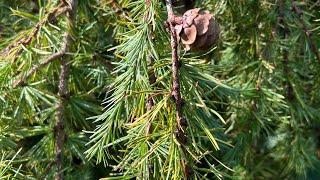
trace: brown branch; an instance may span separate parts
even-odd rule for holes
[[[65,56],[64,58],[62,58],[60,62],[61,66],[61,70],[59,80],[58,93],[59,101],[57,105],[56,111],[56,121],[55,130],[56,146],[55,144],[56,152],[56,157],[55,161],[57,168],[57,173],[55,179],[58,180],[62,180],[63,178],[63,171],[62,173],[63,165],[63,145],[65,140],[64,123],[65,104],[67,103],[68,97],[68,83],[69,71],[69,67],[67,63],[68,63]],[[67,39],[71,39],[69,35],[67,35]],[[68,49],[67,45],[66,47],[66,51]],[[63,54],[60,54],[60,56],[63,56],[64,52]],[[69,40],[66,41],[69,42]]]
[[[149,81],[150,85],[154,84],[156,82],[156,78],[154,72],[153,66],[154,62],[154,60],[150,55],[146,58],[148,58],[150,65],[151,69],[150,67],[150,72],[148,73],[149,75]],[[152,95],[149,95],[147,99],[147,111],[151,111],[152,107],[153,109],[154,104],[154,100]],[[146,127],[146,134],[147,136],[152,133],[152,122],[148,122],[147,126]]]
[[[50,63],[60,58],[65,54],[67,50],[67,46],[70,40],[68,33],[65,33],[64,35],[63,42],[59,51],[51,55],[44,60],[40,63],[39,64],[32,67],[24,76],[17,80],[13,83],[13,87],[15,88],[24,84],[25,84],[26,80],[31,76],[37,71],[45,66]]]
[[[308,28],[306,24],[303,20],[302,18],[303,14],[302,10],[298,7],[296,2],[295,0],[291,0],[291,6],[293,11],[298,17],[298,19],[300,23],[302,26],[302,28],[306,35],[308,40],[311,47],[311,50],[314,54],[319,62],[320,62],[320,51],[319,53],[318,48],[313,40],[313,34]]]
[[[37,35],[42,26],[49,21],[53,20],[51,19],[56,19],[56,17],[68,11],[68,7],[64,3],[60,3],[58,6],[50,11],[45,18],[38,22],[35,26],[30,34],[28,34],[28,36],[22,38],[16,42],[13,43],[9,45],[0,52],[0,55],[3,56],[3,57],[8,55],[12,50],[13,49],[18,47],[21,45],[25,45],[23,46],[29,45],[32,41]],[[22,49],[21,49],[17,51],[15,55],[17,56],[18,55],[22,52]]]
[[[166,0],[167,6],[168,17],[168,21],[170,29],[171,38],[172,58],[172,71],[173,85],[172,94],[175,100],[176,107],[176,111],[177,121],[179,124],[179,120],[183,118],[182,107],[182,100],[180,90],[180,84],[179,69],[179,65],[178,48],[178,44],[176,35],[174,27],[174,20],[175,16],[173,11],[172,4],[171,0]]]
[[[60,62],[61,66],[61,71],[60,73],[58,91],[59,101],[57,105],[55,132],[55,146],[56,156],[55,160],[57,168],[57,170],[55,178],[57,180],[62,180],[63,178],[63,148],[66,136],[65,132],[64,131],[65,111],[65,107],[68,100],[68,90],[69,68],[68,61],[66,58],[62,58]],[[66,3],[68,3],[70,7],[68,12],[69,26],[69,27],[73,27],[74,15],[75,17],[76,11],[76,0],[70,0]],[[71,35],[69,34],[65,37],[67,38],[66,42],[72,41],[71,40]],[[68,49],[68,43],[66,43],[66,52]]]
[[[63,147],[65,139],[64,125],[64,121],[65,115],[64,117],[65,109],[65,104],[67,103],[68,89],[68,83],[69,67],[68,67],[66,59],[63,59],[59,62],[61,62],[61,70],[59,80],[59,90],[58,95],[60,99],[59,100],[56,111],[57,111],[56,115],[55,136],[55,140],[56,158],[55,160],[57,168],[57,171],[55,179],[58,180],[62,180],[63,178],[63,171],[62,173],[63,165]]]
[[[177,37],[175,31],[174,24],[175,16],[173,11],[172,2],[171,0],[166,0],[166,5],[168,17],[167,23],[168,21],[171,37],[172,61],[172,76],[173,80],[172,95],[175,101],[176,110],[176,114],[177,128],[174,133],[176,138],[180,144],[182,144],[181,148],[183,153],[187,154],[186,150],[184,146],[187,142],[187,137],[184,130],[185,130],[186,126],[186,120],[183,116],[183,110],[182,108],[184,103],[182,98],[181,96],[180,77],[179,73],[180,63],[178,53],[178,44]],[[188,164],[187,160],[181,160],[181,163],[184,170],[184,178],[186,179],[190,179],[192,173],[192,169]]]

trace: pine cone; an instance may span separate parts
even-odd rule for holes
[[[179,16],[175,17],[175,29],[177,36],[178,41],[182,40],[181,41],[184,46],[185,46],[185,50],[204,50],[209,49],[212,45],[216,44],[219,38],[220,28],[218,23],[214,19],[212,15],[207,11],[200,10],[200,8],[195,8],[185,12],[182,17]]]

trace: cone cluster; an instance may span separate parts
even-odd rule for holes
[[[192,50],[204,50],[209,49],[212,45],[216,44],[219,38],[220,28],[218,23],[214,19],[212,15],[207,11],[200,10],[200,8],[194,8],[196,9],[191,9],[187,11],[181,16],[175,16],[175,31],[177,36],[177,40],[181,41],[187,51]]]

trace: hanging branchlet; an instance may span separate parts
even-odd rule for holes
[[[180,65],[178,53],[178,33],[176,33],[175,25],[176,23],[176,18],[174,14],[171,0],[166,0],[166,4],[168,16],[168,23],[171,36],[172,61],[172,74],[173,82],[172,93],[172,97],[174,98],[176,109],[176,114],[177,126],[174,132],[175,137],[180,144],[182,145],[181,147],[183,152],[186,153],[184,144],[185,145],[187,144],[188,138],[186,134],[185,135],[186,120],[183,115],[183,100],[181,96],[180,79],[179,71]],[[185,172],[189,172],[189,163],[183,159],[182,164],[183,167],[188,167],[188,170],[184,169],[184,176],[185,180],[190,178],[190,174]]]
[[[295,0],[291,0],[291,5],[292,11],[297,15],[300,25],[301,23],[302,29],[306,35],[308,40],[311,47],[311,50],[314,54],[319,62],[320,62],[320,53],[316,44],[313,40],[313,33],[309,30],[307,25],[302,18],[303,14],[303,12],[298,6],[296,1]]]
[[[153,67],[152,67],[154,63],[154,61],[153,57],[149,55],[147,58],[148,58],[149,64],[151,67],[149,73],[149,81],[150,85],[154,84],[156,82],[156,78],[155,76]],[[154,104],[154,100],[152,96],[153,95],[149,95],[147,99],[147,111],[151,111],[152,107],[153,109]],[[152,133],[152,122],[148,122],[146,129],[146,135],[148,135]]]
[[[154,63],[154,59],[150,53],[147,57],[147,58],[150,68],[148,72],[149,80],[150,85],[154,84],[156,81],[156,79],[154,69],[153,67]],[[151,111],[154,105],[154,100],[152,96],[153,95],[149,95],[147,99],[147,111]],[[148,135],[152,133],[152,122],[149,121],[146,128],[146,135]],[[146,0],[145,2],[148,8],[149,5],[150,6],[151,1],[150,0]],[[147,19],[148,13],[146,13],[144,17],[144,20],[147,21]],[[150,39],[154,40],[154,38],[151,34],[151,33],[147,35],[151,38]]]
[[[56,157],[55,161],[57,168],[57,170],[55,178],[57,180],[62,180],[63,178],[63,148],[66,136],[64,129],[65,113],[65,107],[67,103],[69,94],[68,88],[69,72],[69,63],[66,58],[62,58],[60,62],[61,72],[60,71],[59,81],[58,92],[59,100],[57,106],[56,118],[55,133],[55,143]],[[73,27],[73,22],[75,17],[76,9],[76,0],[69,0],[68,3],[70,8],[69,9],[67,17],[68,17],[68,21],[69,25],[68,27]],[[67,43],[66,44],[65,51],[68,51],[68,47],[71,40],[71,35],[69,31],[72,31],[69,28],[69,30],[66,34],[65,38]]]

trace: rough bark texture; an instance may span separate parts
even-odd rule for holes
[[[187,153],[185,147],[185,146],[187,142],[187,137],[185,134],[184,128],[186,127],[185,125],[186,120],[183,116],[183,100],[181,96],[180,79],[179,71],[180,65],[178,53],[178,43],[174,25],[175,20],[175,16],[173,11],[172,2],[171,0],[166,0],[166,4],[168,16],[168,21],[171,37],[172,60],[172,80],[173,78],[172,96],[174,97],[176,109],[176,115],[177,127],[174,133],[177,140],[182,146],[181,145],[182,152]],[[181,160],[182,167],[184,168],[184,180],[185,178],[187,180],[191,178],[192,170],[191,166],[188,164],[187,160]],[[183,124],[183,126],[181,122],[185,122]]]
[[[175,100],[176,108],[177,122],[179,122],[179,120],[183,118],[182,109],[182,100],[180,90],[180,86],[179,67],[178,46],[177,37],[175,31],[174,24],[174,17],[175,17],[172,6],[171,0],[167,0],[166,3],[167,3],[168,21],[170,29],[171,38],[172,58],[172,73],[173,83],[172,94]]]
[[[56,147],[55,145],[56,151],[56,161],[57,169],[56,180],[60,180],[63,179],[63,172],[62,174],[63,166],[63,146],[65,138],[64,126],[64,122],[65,116],[64,117],[65,107],[66,102],[67,104],[68,88],[68,84],[69,68],[67,62],[68,64],[66,57],[65,57],[60,61],[61,63],[61,69],[59,81],[59,93],[58,91],[59,101],[57,105],[56,123],[55,127]]]
[[[57,105],[56,114],[55,137],[56,139],[55,144],[56,156],[55,163],[56,161],[57,170],[55,178],[57,180],[62,180],[63,178],[63,148],[66,136],[64,129],[65,113],[65,106],[69,98],[68,87],[69,72],[68,57],[62,57],[60,64],[61,70],[59,78],[59,87],[58,85],[59,90],[58,91],[59,101]],[[70,7],[70,9],[68,13],[69,22],[69,27],[72,27],[76,9],[75,8],[76,4],[76,0],[71,0],[67,2]],[[68,51],[68,45],[71,40],[71,34],[67,34],[65,38],[67,43],[66,42],[65,52]]]

